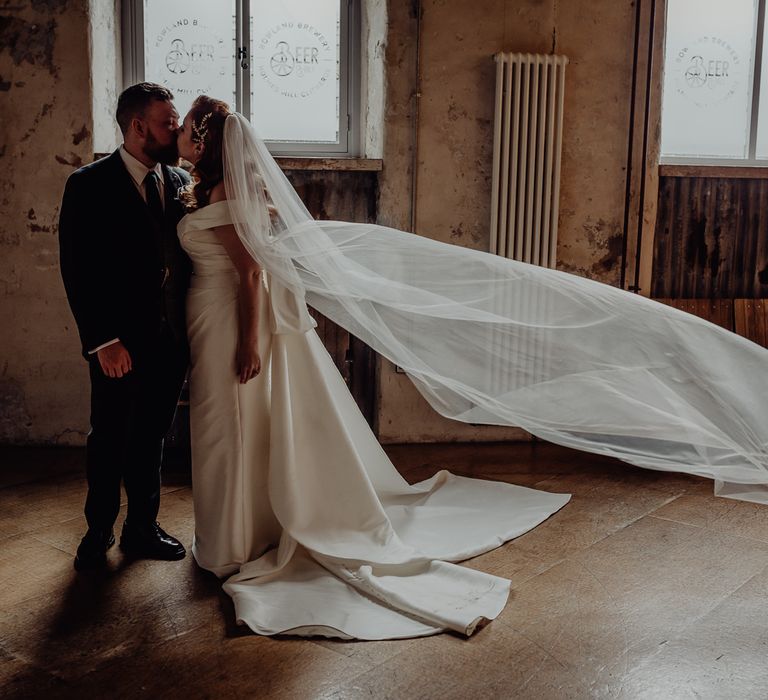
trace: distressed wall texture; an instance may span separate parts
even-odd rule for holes
[[[122,83],[122,74],[120,9],[121,0],[90,0],[90,37],[91,53],[95,60],[91,60],[91,97],[93,112],[93,146],[96,153],[111,152],[121,140],[121,135],[114,118],[114,110]]]
[[[378,180],[377,221],[461,245],[487,250],[489,215],[494,76],[493,54],[500,50],[563,53],[570,57],[566,105],[559,258],[560,268],[615,284],[619,278],[627,130],[630,92],[633,12],[630,0],[477,0],[473,3],[426,0],[422,3],[421,81],[416,71],[417,3],[398,0],[366,0],[365,41],[368,59],[384,63],[364,72],[371,101],[366,112],[368,155],[384,157],[384,169]],[[87,375],[58,271],[57,217],[61,193],[69,171],[93,158],[93,77],[90,70],[89,46],[98,47],[90,26],[113,34],[115,25],[90,11],[86,0],[0,0],[0,329],[0,442],[66,444],[83,442],[88,416]],[[496,440],[526,438],[522,430],[469,426],[442,419],[424,402],[407,379],[384,360],[380,365],[378,428],[382,441]],[[319,208],[330,212],[357,190],[342,192],[310,177],[297,184],[312,189]],[[357,215],[371,216],[370,191],[350,205]]]
[[[20,0],[0,6],[0,228],[0,442],[82,443],[87,423],[88,381],[85,363],[79,355],[77,335],[68,308],[58,270],[57,220],[60,199],[67,174],[92,158],[92,125],[88,46],[88,20],[86,0]]]
[[[494,54],[499,51],[566,54],[571,59],[567,72],[558,259],[558,268],[617,285],[620,276],[626,159],[631,88],[634,9],[632,0],[477,0],[471,3],[425,0],[421,4],[420,83],[416,68],[417,3],[388,2],[389,26],[385,58],[388,83],[384,163],[380,187],[379,222],[413,230],[420,234],[472,248],[488,251],[495,78]],[[520,430],[460,425],[437,416],[403,375],[396,374],[390,362],[381,361],[379,435],[384,442],[417,441],[519,439],[523,434]],[[415,179],[415,215],[410,203]],[[413,173],[414,149],[417,145],[416,165]]]

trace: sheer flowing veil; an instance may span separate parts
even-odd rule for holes
[[[226,119],[224,139],[225,186],[239,237],[253,257],[268,271],[274,284],[290,301],[291,312],[278,322],[276,332],[303,332],[312,326],[305,301],[403,369],[432,407],[443,416],[464,422],[519,426],[544,439],[590,452],[613,456],[640,467],[690,473],[715,479],[719,495],[768,503],[768,350],[698,318],[612,286],[377,225],[314,220],[249,122],[239,113]],[[279,215],[271,218],[266,207],[271,201]]]

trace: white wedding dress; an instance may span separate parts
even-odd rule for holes
[[[245,385],[239,384],[234,363],[238,331],[238,275],[212,227],[232,222],[228,201],[212,204],[185,216],[178,226],[181,243],[195,265],[188,301],[188,329],[191,348],[190,394],[195,532],[193,555],[200,566],[226,579],[224,589],[234,600],[237,620],[261,634],[289,633],[363,639],[388,639],[428,635],[448,630],[470,635],[480,622],[495,618],[507,603],[510,581],[452,563],[486,552],[536,526],[568,502],[569,495],[547,493],[503,483],[465,478],[442,471],[427,481],[411,486],[400,476],[373,435],[314,329],[283,334],[279,320],[295,311],[284,307],[292,298],[267,269],[260,276],[258,338],[262,372]]]

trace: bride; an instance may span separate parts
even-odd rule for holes
[[[468,422],[517,425],[554,442],[620,458],[640,466],[693,473],[715,479],[724,494],[761,501],[765,493],[768,435],[761,409],[768,390],[764,349],[699,319],[603,284],[378,226],[313,220],[248,122],[219,101],[201,95],[184,119],[178,138],[179,154],[194,165],[194,184],[182,193],[188,212],[178,225],[179,238],[195,267],[187,304],[191,362],[190,389],[195,535],[192,553],[200,566],[226,579],[224,590],[233,598],[237,620],[260,634],[284,633],[387,640],[453,630],[467,635],[504,609],[510,581],[453,564],[488,551],[536,526],[568,502],[569,496],[441,473],[412,486],[399,475],[370,430],[316,333],[307,302],[405,369],[420,392],[442,415]]]

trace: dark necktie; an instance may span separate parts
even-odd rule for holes
[[[164,219],[164,215],[159,187],[159,179],[156,171],[149,171],[145,177],[146,199],[149,210],[155,220],[158,224],[162,224]],[[163,261],[160,286],[163,287],[167,281],[169,276],[169,268]],[[159,251],[162,260],[165,260],[165,253],[163,249],[162,236],[158,238]]]
[[[158,174],[154,171],[149,171],[146,176],[144,181],[146,190],[146,199],[149,210],[158,223],[162,222],[164,217],[162,202],[160,195]]]

